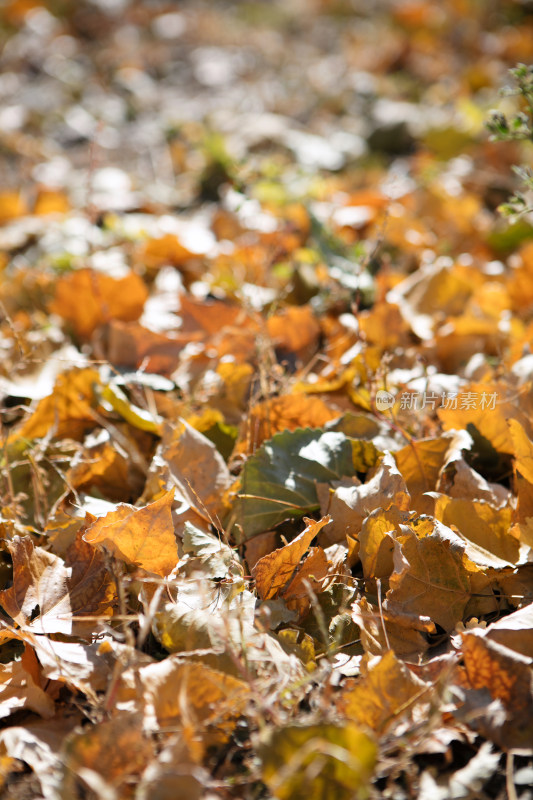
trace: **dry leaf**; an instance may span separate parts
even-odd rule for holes
[[[86,431],[96,425],[94,410],[97,405],[95,397],[95,387],[101,382],[97,370],[89,368],[73,369],[63,373],[58,376],[52,393],[38,402],[34,410],[27,419],[14,429],[10,437],[11,440],[41,438],[53,434],[56,439],[66,438],[80,439]]]
[[[288,353],[294,353],[303,357],[310,354],[316,345],[320,334],[320,327],[310,306],[290,306],[282,312],[270,316],[267,321],[267,331],[275,346]]]
[[[394,571],[390,578],[390,589],[387,594],[386,605],[388,610],[428,617],[448,632],[462,619],[471,595],[471,577],[478,569],[465,554],[465,545],[459,537],[439,522],[428,520],[431,531],[424,531],[422,536],[417,535],[417,530],[405,525],[401,525],[401,533],[395,542]]]
[[[427,684],[412,674],[406,666],[397,658],[393,652],[389,651],[382,656],[369,660],[366,673],[356,684],[343,692],[340,704],[345,715],[351,720],[378,733],[382,734],[400,718],[411,710],[415,701],[428,700]]]
[[[488,503],[481,501],[474,501],[466,499],[451,498],[441,494],[436,497],[434,516],[448,527],[454,526],[466,538],[501,558],[513,564],[519,559],[519,542],[512,533],[511,528],[512,510],[508,507],[500,509],[496,509]]]
[[[104,791],[109,784],[115,786],[123,798],[132,796],[129,788],[133,779],[138,780],[140,775],[154,755],[154,743],[143,734],[141,714],[122,714],[79,733],[74,733],[67,739],[63,754],[65,767],[61,789],[64,797],[78,797],[89,788],[99,796],[105,796]]]
[[[322,800],[329,797],[339,800],[350,800],[364,797],[373,771],[377,753],[376,745],[370,737],[352,723],[341,726],[300,724],[276,729],[266,729],[262,734],[259,749],[262,766],[262,778],[269,788],[273,796],[281,800]]]
[[[254,567],[253,572],[257,593],[262,600],[267,600],[277,596],[293,575],[301,559],[309,548],[311,542],[318,533],[330,520],[330,516],[325,516],[317,522],[304,517],[306,528],[289,544],[270,553],[259,560]]]
[[[322,400],[316,397],[303,394],[289,394],[267,400],[252,407],[246,420],[241,429],[241,437],[235,448],[236,453],[254,452],[264,441],[269,439],[277,433],[284,430],[294,430],[298,428],[322,428],[329,422],[339,416],[338,412],[329,406]]]
[[[88,515],[89,524],[84,535],[84,540],[92,545],[99,545],[127,563],[164,577],[168,575],[176,566],[178,562],[177,544],[171,510],[175,490],[170,490],[162,495],[159,499],[143,508],[136,508],[127,504],[120,504],[115,511],[96,519]]]
[[[415,510],[420,514],[433,512],[433,504],[430,498],[424,496],[424,493],[435,490],[440,472],[446,460],[446,454],[453,446],[453,436],[449,434],[438,438],[414,440],[394,454],[397,466],[406,483],[411,498],[410,503],[410,508]]]
[[[462,650],[467,686],[474,690],[487,692],[491,701],[499,701],[505,713],[503,716],[495,715],[491,717],[490,706],[485,709],[486,714],[473,716],[472,723],[475,728],[479,727],[484,735],[496,742],[501,747],[526,749],[528,753],[533,751],[533,708],[532,675],[533,660],[503,645],[493,641],[480,631],[472,631],[462,635]],[[470,698],[467,692],[466,699],[467,705]]]
[[[89,634],[96,629],[98,618],[109,616],[112,612],[114,593],[111,577],[107,571],[102,556],[78,536],[67,553],[65,560],[39,547],[35,547],[29,537],[16,537],[8,545],[13,561],[13,586],[0,592],[0,603],[8,615],[24,630],[36,633]],[[78,615],[84,617],[94,617],[96,622],[76,621]]]
[[[114,319],[127,322],[137,320],[140,316],[148,296],[147,288],[141,278],[131,271],[126,277],[117,279],[90,269],[80,269],[62,278],[57,282],[55,297],[50,306],[50,311],[59,315],[71,325],[77,336],[83,339],[88,339],[97,327]]]
[[[388,509],[393,506],[403,511],[409,510],[410,499],[404,479],[396,466],[394,458],[390,453],[385,453],[375,474],[363,484],[354,486],[341,486],[336,489],[328,503],[322,506],[322,513],[328,512],[332,516],[332,521],[321,537],[321,544],[331,544],[345,541],[347,535],[354,537],[359,535],[363,521],[370,512],[377,508]]]
[[[212,442],[182,419],[175,425],[165,424],[161,443],[157,449],[149,471],[145,495],[149,495],[153,488],[154,495],[163,480],[168,488],[176,487],[176,501],[182,500],[201,517],[209,522],[225,513],[224,495],[234,482],[223,458]]]
[[[18,710],[27,709],[34,711],[44,718],[49,719],[55,715],[55,705],[51,697],[43,691],[39,678],[39,666],[32,649],[27,645],[20,661],[16,661],[6,664],[0,664],[0,717],[7,717]]]

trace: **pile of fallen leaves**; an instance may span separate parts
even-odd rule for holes
[[[382,1],[369,11],[349,2],[166,3],[10,0],[1,11],[0,218],[0,788],[11,798],[310,800],[364,798],[532,798],[533,769],[533,226],[527,215],[509,227],[496,210],[513,189],[511,165],[531,157],[517,144],[490,143],[482,125],[512,62],[533,60],[533,20],[525,3]]]

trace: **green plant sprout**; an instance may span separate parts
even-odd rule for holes
[[[493,141],[528,141],[533,142],[533,65],[519,64],[509,71],[514,81],[513,85],[504,87],[499,94],[506,96],[518,96],[521,100],[522,109],[509,118],[499,110],[493,110],[486,124]],[[521,216],[533,211],[533,201],[527,198],[527,193],[533,193],[533,169],[527,164],[512,166],[513,171],[518,177],[522,185],[522,190],[517,192],[505,203],[499,206],[499,211],[513,222],[517,221]]]

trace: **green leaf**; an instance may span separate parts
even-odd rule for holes
[[[241,480],[242,489],[237,498],[232,519],[232,533],[238,542],[242,542],[271,528],[289,518],[298,518],[320,508],[315,484],[337,480],[342,477],[355,475],[352,440],[340,432],[325,432],[321,429],[298,429],[279,433],[263,444],[256,454],[250,457],[244,467]]]

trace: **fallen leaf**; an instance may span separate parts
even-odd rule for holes
[[[452,498],[439,494],[435,502],[434,517],[449,527],[454,526],[463,536],[471,541],[512,564],[519,560],[519,541],[512,533],[511,528],[512,512],[510,508],[496,509],[488,503],[481,501],[474,501],[467,499]]]
[[[224,516],[226,511],[224,497],[233,482],[225,461],[212,442],[182,419],[175,425],[164,424],[162,440],[157,449],[150,467],[144,495],[156,494],[162,481],[168,489],[176,487],[176,501],[182,500],[202,518],[209,522],[216,521],[219,516]]]
[[[81,732],[74,733],[66,740],[62,755],[65,767],[61,784],[61,791],[64,797],[78,797],[88,789],[100,796],[104,796],[105,788],[112,784],[123,797],[130,796],[127,788],[131,781],[138,778],[154,755],[154,742],[144,735],[142,728],[142,715],[123,713],[114,718],[104,721]]]
[[[304,517],[306,528],[289,544],[270,553],[259,560],[256,564],[252,573],[255,579],[256,590],[261,600],[267,600],[277,596],[293,575],[301,559],[308,549],[313,539],[330,520],[330,516],[326,516],[317,522]]]
[[[396,722],[411,711],[415,701],[429,701],[428,685],[411,673],[391,650],[383,655],[370,659],[366,672],[353,687],[348,688],[343,692],[340,702],[343,713],[352,721],[381,735]]]
[[[410,499],[403,476],[397,468],[394,458],[390,453],[385,453],[374,475],[362,484],[354,486],[341,486],[336,488],[328,502],[321,506],[322,513],[330,513],[332,521],[321,537],[321,544],[331,544],[337,542],[344,542],[347,535],[354,537],[359,535],[363,521],[370,512],[377,508],[382,508],[386,510],[393,506],[403,511],[409,510]]]
[[[236,447],[236,453],[253,452],[265,441],[272,438],[276,433],[286,430],[294,430],[298,428],[322,428],[330,421],[338,417],[338,413],[319,398],[302,394],[289,394],[273,398],[253,406],[241,430],[240,440]]]
[[[294,353],[300,355],[310,355],[317,343],[320,332],[320,327],[310,306],[290,306],[279,313],[274,314],[267,319],[267,331],[275,346],[286,353]]]
[[[27,709],[34,711],[44,718],[49,719],[55,715],[55,705],[51,697],[44,692],[38,679],[38,673],[39,667],[32,649],[27,645],[20,661],[13,661],[7,664],[0,664],[0,717],[8,717],[18,710]]]
[[[390,577],[390,587],[385,604],[388,609],[429,617],[447,631],[451,631],[462,618],[471,595],[471,577],[478,569],[465,554],[465,546],[461,539],[448,528],[438,522],[428,520],[430,531],[424,530],[422,536],[412,527],[402,524],[401,533],[395,541],[394,571]]]
[[[80,269],[58,280],[54,299],[50,306],[50,311],[58,315],[71,325],[77,336],[83,339],[88,339],[97,327],[113,319],[125,321],[133,321],[139,319],[148,296],[148,290],[140,277],[132,272],[123,278],[114,278],[90,269]]]
[[[381,578],[388,578],[392,573],[394,568],[393,559],[395,534],[400,532],[400,524],[405,524],[408,519],[408,514],[405,510],[401,510],[393,504],[387,511],[382,508],[375,509],[364,519],[359,536],[359,556],[363,569],[363,573],[366,579]]]
[[[91,368],[73,369],[58,375],[52,393],[39,401],[31,414],[10,433],[10,440],[43,438],[48,435],[58,439],[64,438],[81,439],[85,432],[96,425],[95,411],[97,406],[95,387],[100,384],[99,372]]]
[[[84,534],[84,540],[92,545],[99,545],[127,563],[164,577],[168,575],[178,564],[178,552],[171,510],[175,490],[170,490],[162,495],[159,499],[143,508],[136,508],[128,504],[120,504],[115,511],[97,519],[88,517],[89,524]]]
[[[352,444],[344,434],[319,430],[300,429],[277,434],[270,440],[264,443],[258,451],[246,461],[241,477],[241,490],[238,494],[231,519],[232,535],[239,541],[243,541],[259,533],[263,533],[289,517],[298,518],[317,509],[319,505],[317,494],[317,483],[337,480],[344,475],[355,475]]]
[[[510,419],[508,422],[513,444],[513,453],[515,460],[515,469],[531,484],[533,484],[533,442],[529,438],[521,424],[515,419]]]
[[[23,629],[34,633],[47,634],[55,633],[89,635],[95,630],[99,618],[105,618],[111,614],[114,594],[111,578],[99,553],[87,544],[78,536],[67,553],[65,560],[39,547],[35,547],[30,537],[17,537],[7,544],[13,560],[13,586],[0,592],[0,603],[8,615]],[[94,617],[94,622],[85,620],[77,622],[76,616]]]
[[[488,638],[484,632],[471,631],[462,635],[462,651],[467,684],[473,690],[486,691],[491,701],[499,701],[504,711],[504,715],[491,717],[489,705],[485,715],[476,715],[472,720],[473,728],[480,728],[482,733],[504,749],[517,748],[533,753],[533,708],[532,675],[533,660],[511,649]],[[468,692],[466,698],[468,704],[469,697]]]
[[[235,725],[236,720],[243,712],[250,697],[250,688],[244,681],[219,671],[197,661],[182,662],[177,656],[170,656],[160,663],[143,666],[138,673],[146,729],[156,731],[171,729],[181,722],[187,723],[193,727],[197,736],[208,742],[207,728],[210,728],[211,741],[225,741]]]
[[[433,513],[433,504],[431,499],[425,496],[426,492],[435,491],[440,472],[446,460],[446,454],[453,446],[454,436],[449,434],[437,438],[414,440],[398,451],[394,453],[397,467],[404,479],[411,498],[410,508],[420,513]]]

